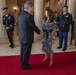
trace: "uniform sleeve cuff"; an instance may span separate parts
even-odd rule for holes
[[[9,26],[13,28],[13,26],[11,25]]]

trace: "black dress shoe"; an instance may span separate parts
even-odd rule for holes
[[[66,51],[66,48],[63,48],[62,51]]]
[[[33,66],[29,65],[27,66],[21,69],[23,69],[24,70],[28,70],[33,68],[31,67]]]
[[[57,47],[57,49],[61,49],[63,47],[58,46],[60,47]]]
[[[10,45],[9,47],[14,48],[14,45]]]

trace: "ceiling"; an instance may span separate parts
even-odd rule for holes
[[[17,3],[22,4],[20,3],[24,3],[28,0],[17,0]]]
[[[19,4],[23,4],[27,1],[31,1],[34,2],[34,0],[17,0],[18,5]]]

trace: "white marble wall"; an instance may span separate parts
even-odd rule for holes
[[[67,4],[69,8],[68,7],[68,11],[72,14],[73,18],[74,22],[75,21],[76,13],[75,11],[76,7],[76,0],[67,0]]]
[[[42,22],[43,16],[43,0],[34,0],[34,17],[36,25],[41,29]],[[37,33],[36,35],[35,33],[35,38],[38,37]]]
[[[76,0],[75,2],[75,27],[76,25]]]
[[[36,24],[40,29],[41,27],[43,16],[43,0],[34,0],[34,16]]]
[[[6,37],[6,32],[3,25],[2,20],[3,13],[2,12],[2,8],[6,6],[6,4],[5,0],[0,0],[0,40],[5,39],[6,39],[7,35]]]

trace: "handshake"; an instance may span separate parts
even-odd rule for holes
[[[42,35],[42,31],[40,31],[40,35]]]
[[[42,35],[42,31],[40,29],[40,35]]]
[[[52,46],[55,42],[55,39],[52,39]]]

